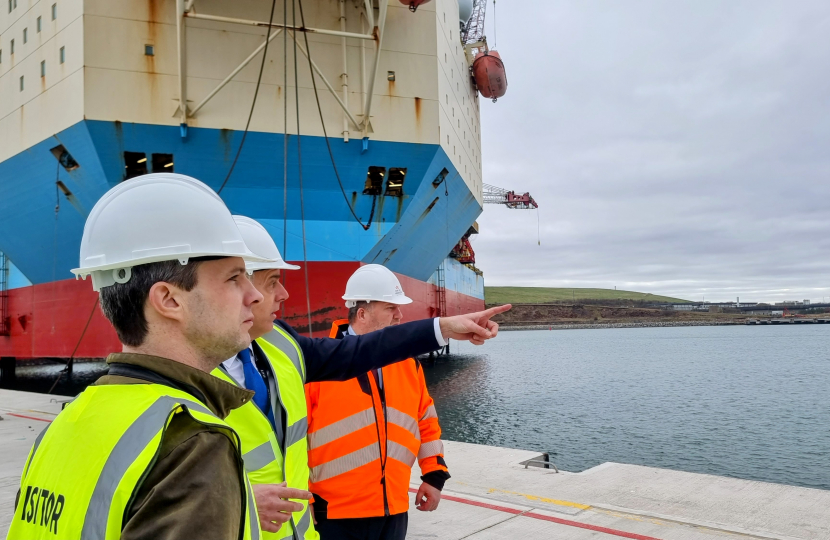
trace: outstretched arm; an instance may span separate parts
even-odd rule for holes
[[[344,381],[366,372],[409,358],[437,350],[441,347],[436,338],[433,318],[394,326],[359,336],[345,336],[341,339],[325,338],[308,338],[297,333],[285,321],[279,320],[275,322],[291,334],[302,349],[306,366],[306,382],[333,380]],[[439,318],[439,326],[442,337],[460,340],[466,340],[478,345],[498,334],[498,324],[490,320],[492,316],[510,309],[510,304],[475,313]]]
[[[306,383],[332,380],[344,381],[371,370],[415,356],[428,353],[440,348],[435,336],[433,319],[428,319],[390,327],[360,336],[346,336],[341,339],[327,338],[309,338],[298,334],[282,320],[276,323],[290,333],[301,347],[306,365]]]

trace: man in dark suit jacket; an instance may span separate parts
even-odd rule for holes
[[[304,382],[345,381],[367,372],[405,359],[434,351],[446,345],[446,339],[466,340],[479,345],[498,334],[498,324],[490,320],[491,316],[511,309],[509,304],[477,313],[416,321],[394,326],[359,336],[347,336],[342,339],[322,338],[310,338],[300,335],[284,320],[276,320],[281,304],[290,297],[280,281],[281,270],[300,268],[284,262],[272,238],[260,224],[249,218],[234,216],[247,246],[255,253],[276,262],[245,265],[253,272],[252,283],[265,298],[252,306],[254,321],[249,333],[252,341],[273,332],[274,324],[290,335],[302,351],[306,376]],[[272,484],[254,485],[258,512],[263,530],[275,533],[291,516],[290,512],[302,512],[302,505],[285,499],[310,499],[310,492]],[[267,358],[255,340],[250,351],[257,369],[246,373],[254,377],[258,374],[264,379],[251,384],[243,368],[242,354],[223,362],[222,369],[243,387],[253,391],[258,387],[264,390],[271,386],[268,379],[274,377]],[[286,412],[280,407],[280,411],[263,411],[266,415],[272,414],[276,436],[282,447],[281,437],[286,431]],[[301,385],[298,389],[285,389],[301,393],[305,400],[304,391]]]

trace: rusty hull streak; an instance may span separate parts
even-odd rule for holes
[[[300,314],[286,315],[284,320],[290,323],[295,330],[300,333],[308,332],[308,315],[304,313]],[[312,330],[315,332],[326,332],[330,330],[334,319],[327,316],[321,321],[317,320],[312,320]],[[318,310],[312,311],[311,316],[313,318],[326,315],[330,312],[340,308],[333,306],[329,306]]]
[[[430,212],[437,203],[441,197],[435,197],[435,198],[422,213],[415,222],[412,227],[413,229],[419,225],[425,218]]]
[[[421,98],[419,97],[415,97],[414,100],[415,113],[416,121],[417,124],[420,125],[421,117]]]
[[[157,110],[159,102],[158,89],[158,82],[155,64],[155,56],[149,56],[145,54],[145,67],[148,77],[148,85],[151,110]],[[144,43],[156,46],[157,42],[159,11],[158,0],[147,0],[148,13],[147,30],[147,41]]]
[[[157,36],[158,8],[157,0],[148,0],[148,40],[152,46],[156,46]],[[148,72],[155,73],[155,63],[154,56],[149,56],[145,55],[145,59],[147,63]]]
[[[219,130],[219,138],[220,144],[223,150],[223,158],[225,162],[229,162],[232,151],[232,147],[233,130],[223,128]]]
[[[318,310],[312,311],[311,316],[314,317],[319,315],[323,315],[333,310],[338,309],[338,307],[332,306],[328,306]],[[307,319],[307,314],[303,313],[302,314],[292,315],[286,315],[285,320],[303,319]]]
[[[384,260],[383,265],[386,265],[389,261],[394,255],[398,249],[396,248],[392,250],[391,250]]]
[[[404,195],[400,196],[397,201],[396,217],[395,222],[399,222],[402,214],[403,201]]]
[[[378,195],[379,201],[376,207],[375,216],[375,221],[377,229],[377,234],[382,236],[382,227],[384,222],[383,213],[384,205],[386,196],[382,193]]]

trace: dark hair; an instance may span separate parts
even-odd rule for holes
[[[356,306],[349,308],[348,316],[348,320],[350,324],[354,323],[356,319],[358,310],[362,308],[365,309],[369,306],[370,302],[364,301],[356,301]]]
[[[165,282],[187,291],[193,290],[197,283],[197,267],[208,258],[190,259],[189,264],[183,265],[176,260],[145,264],[132,267],[132,273],[128,282],[122,284],[118,283],[101,289],[100,294],[100,303],[104,314],[114,327],[121,344],[136,347],[142,344],[148,333],[148,326],[144,311],[144,307],[151,288],[156,282]]]

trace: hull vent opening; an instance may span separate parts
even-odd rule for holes
[[[124,180],[126,180],[149,173],[148,172],[147,165],[147,158],[145,153],[141,152],[134,152],[124,151],[125,175]]]
[[[387,183],[385,195],[393,197],[403,197],[403,187],[407,169],[405,168],[389,168],[389,177]]]
[[[383,186],[384,178],[386,175],[386,168],[384,167],[370,166],[368,170],[367,177],[363,192],[364,195],[381,195],[383,192]]]
[[[174,163],[172,154],[161,154],[153,153],[152,156],[152,170],[154,173],[169,172],[174,172],[173,169]]]
[[[174,154],[156,153],[151,154],[150,163],[150,167],[148,167],[148,159],[145,153],[141,152],[124,152],[125,174],[125,180],[146,174],[149,172],[158,173],[162,173],[166,172],[170,173],[174,172]]]
[[[443,168],[442,170],[436,177],[433,181],[432,184],[434,187],[438,187],[441,183],[443,183],[447,176],[448,176],[449,172],[446,168]]]
[[[71,171],[79,168],[79,164],[66,149],[63,145],[58,145],[50,150],[50,151],[60,164],[66,171]]]

